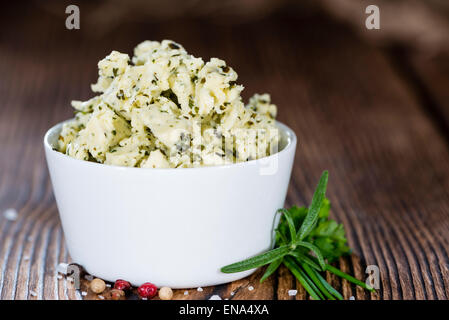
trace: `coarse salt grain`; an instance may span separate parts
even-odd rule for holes
[[[210,297],[209,300],[222,300],[220,296],[218,295],[214,295]]]
[[[249,291],[253,291],[254,289],[254,287],[253,286],[249,286],[248,289]]]
[[[296,296],[297,292],[297,290],[288,290],[288,295],[291,296]]]
[[[148,298],[143,297],[140,299],[144,300],[148,300]]]
[[[87,296],[87,292],[83,291],[81,293],[82,296]]]
[[[37,293],[36,292],[31,290],[30,292],[31,296],[32,296],[36,297],[37,295]]]
[[[233,291],[229,294],[232,296],[236,295],[235,294],[235,292]]]
[[[187,296],[189,294],[188,291],[184,291],[184,295]]]
[[[60,276],[58,273],[57,278],[58,280],[59,278],[59,280],[63,278],[61,274]]]
[[[203,288],[202,287],[198,287],[197,290],[198,292],[202,292],[203,290]]]
[[[106,287],[111,288],[111,284],[106,284]]]
[[[348,299],[351,300],[355,300],[355,298],[356,297],[352,296]]]
[[[67,271],[68,267],[68,264],[66,263],[59,263],[56,269],[58,273],[61,273],[66,275],[68,270]]]
[[[17,220],[18,216],[18,211],[12,208],[8,208],[10,209],[6,209],[3,214],[4,214],[4,217],[8,220],[13,221]]]
[[[104,296],[100,295],[98,297],[103,300],[104,298]]]

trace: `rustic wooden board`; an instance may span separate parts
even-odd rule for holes
[[[449,55],[424,56],[412,56],[407,60],[408,70],[412,70],[410,77],[414,77],[417,88],[417,90],[421,93],[417,95],[421,98],[422,103],[428,106],[429,115],[434,118],[443,136],[449,141]]]
[[[74,291],[71,283],[57,278],[55,269],[58,263],[70,261],[64,240],[44,159],[41,140],[46,129],[55,123],[72,116],[69,100],[90,98],[89,84],[96,80],[96,62],[114,49],[130,53],[135,44],[145,39],[171,38],[181,43],[196,56],[220,56],[239,72],[241,82],[246,86],[245,98],[254,92],[270,92],[274,101],[279,107],[279,119],[293,128],[299,137],[299,145],[286,204],[307,204],[322,170],[330,170],[329,196],[333,205],[332,215],[346,226],[350,245],[354,250],[354,255],[339,261],[339,267],[361,279],[365,278],[365,265],[377,265],[381,273],[381,288],[378,294],[369,294],[329,275],[328,279],[348,298],[353,296],[357,299],[447,299],[449,295],[449,161],[448,142],[413,90],[396,68],[390,54],[370,47],[334,23],[318,18],[300,19],[284,16],[275,19],[234,26],[215,26],[193,21],[176,21],[160,24],[142,23],[122,25],[110,34],[97,38],[93,30],[66,31],[63,20],[48,13],[22,9],[20,17],[13,14],[0,20],[0,71],[5,77],[0,77],[0,143],[2,150],[0,161],[0,211],[13,207],[20,212],[17,221],[9,221],[0,214],[0,299],[82,299],[80,292]],[[261,271],[248,278],[226,285],[206,288],[202,292],[192,289],[184,296],[184,290],[174,292],[177,299],[206,299],[215,294],[231,299],[308,299],[305,291],[285,269],[281,269],[261,286],[257,281]],[[297,297],[290,297],[287,290],[298,288]]]

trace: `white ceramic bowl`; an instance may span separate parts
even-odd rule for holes
[[[45,152],[55,195],[69,252],[73,260],[83,266],[89,273],[106,280],[126,279],[134,285],[151,282],[159,286],[168,286],[174,288],[188,288],[215,285],[240,279],[250,274],[255,270],[232,274],[221,273],[219,268],[265,251],[273,246],[273,232],[279,217],[275,212],[284,205],[296,147],[296,137],[293,131],[279,122],[281,137],[281,148],[279,152],[269,157],[242,163],[211,167],[167,169],[135,168],[113,166],[78,160],[53,150],[61,129],[61,123],[48,130],[44,139]]]

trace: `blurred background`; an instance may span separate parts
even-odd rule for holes
[[[0,46],[3,89],[7,84],[19,88],[18,82],[8,81],[13,77],[20,77],[20,81],[33,81],[19,84],[33,102],[47,94],[59,93],[63,97],[45,102],[60,104],[47,108],[69,117],[71,110],[67,106],[70,99],[85,99],[91,96],[89,86],[96,78],[96,63],[113,49],[131,54],[134,46],[146,39],[154,40],[171,39],[180,43],[192,54],[206,58],[217,56],[227,61],[239,72],[241,82],[248,85],[247,96],[256,91],[271,89],[259,86],[262,77],[269,77],[281,70],[273,64],[278,63],[287,69],[294,59],[302,59],[301,54],[306,51],[311,55],[330,55],[334,51],[345,51],[346,55],[356,54],[347,42],[355,41],[364,45],[379,48],[392,59],[399,63],[397,67],[415,77],[439,77],[448,73],[449,37],[449,2],[444,0],[303,0],[215,0],[211,1],[193,0],[63,1],[57,0],[37,1],[14,1],[4,6],[2,11]],[[364,11],[369,4],[376,4],[381,10],[381,29],[368,31],[364,24],[368,16]],[[80,8],[81,23],[79,31],[65,29],[66,9],[72,3]],[[273,91],[274,101],[292,93],[277,89],[283,85],[270,83],[277,88]],[[29,92],[37,84],[43,84],[42,90]],[[307,68],[307,61],[302,61],[300,68]],[[20,72],[14,68],[14,62],[19,63]],[[298,68],[289,69],[293,76]],[[410,70],[409,62],[416,64]],[[36,80],[30,74],[40,75]],[[426,88],[430,91],[439,89]],[[67,95],[70,90],[74,95]]]
[[[96,63],[113,49],[131,54],[134,46],[146,39],[154,40],[171,39],[180,43],[192,54],[206,58],[217,56],[227,61],[239,72],[241,82],[247,85],[246,97],[256,91],[273,89],[259,86],[263,77],[269,77],[285,68],[293,74],[301,71],[290,64],[293,60],[302,59],[303,53],[319,58],[337,51],[347,55],[357,54],[348,42],[362,43],[367,46],[379,48],[398,64],[396,68],[413,78],[429,77],[433,79],[448,75],[449,35],[449,2],[445,0],[306,0],[302,1],[292,0],[132,0],[86,1],[37,0],[33,1],[14,1],[4,5],[1,14],[0,54],[3,77],[1,81],[3,91],[9,86],[21,87],[27,97],[35,104],[43,99],[48,103],[56,105],[46,107],[48,118],[56,108],[59,114],[69,117],[71,110],[67,106],[70,99],[85,99],[91,96],[89,86],[96,78]],[[69,4],[76,4],[80,10],[81,23],[79,31],[65,29],[66,9]],[[368,31],[364,24],[368,15],[364,10],[371,4],[377,5],[381,12],[381,29]],[[282,85],[268,81],[268,85],[277,87],[272,91],[275,103],[284,97],[291,101],[292,93],[279,89]],[[429,91],[438,90],[438,96],[447,88],[430,88],[434,85],[419,83]],[[42,108],[33,107],[25,100],[26,108],[42,111]],[[307,74],[307,60],[299,64]],[[53,99],[46,100],[45,94],[53,95]],[[18,76],[22,82],[9,81]],[[2,121],[6,121],[7,115],[3,113]],[[61,96],[55,100],[54,92]],[[37,90],[36,85],[44,86]]]
[[[73,117],[70,100],[84,100],[93,96],[89,86],[97,80],[97,62],[113,50],[131,54],[136,45],[145,40],[171,39],[181,44],[193,55],[204,58],[219,57],[235,69],[245,89],[243,94],[245,101],[254,93],[269,92],[279,111],[278,119],[293,128],[300,137],[287,204],[306,204],[311,197],[315,183],[324,168],[330,171],[329,196],[334,206],[333,215],[347,226],[350,245],[364,262],[378,264],[383,274],[382,298],[443,298],[449,296],[448,248],[449,238],[449,1],[443,0],[165,0],[90,1],[38,0],[2,3],[0,19],[0,210],[15,208],[19,213],[17,222],[0,219],[0,297],[25,297],[20,282],[32,286],[48,273],[47,268],[67,254],[61,241],[62,235],[41,144],[45,131],[57,122]],[[68,30],[65,25],[67,5],[77,5],[80,10],[80,30]],[[380,29],[368,30],[365,25],[368,5],[377,5],[380,10]],[[21,252],[35,249],[37,259],[21,263]],[[354,273],[363,278],[363,271],[357,260],[352,260]],[[28,235],[38,238],[33,244],[25,243]],[[42,293],[52,297],[52,291]]]

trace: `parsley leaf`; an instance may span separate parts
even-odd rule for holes
[[[315,227],[305,239],[305,241],[314,245],[320,249],[323,256],[326,259],[330,262],[332,262],[344,255],[350,254],[351,250],[347,245],[347,241],[344,228],[342,224],[338,224],[336,221],[329,218],[330,208],[330,201],[325,197],[319,212],[319,217]],[[299,207],[294,205],[290,209],[286,210],[290,215],[297,230],[301,224],[302,224],[308,212],[308,208],[304,207]],[[283,238],[291,240],[288,223],[284,214],[280,220],[276,241],[277,244],[281,243]]]

